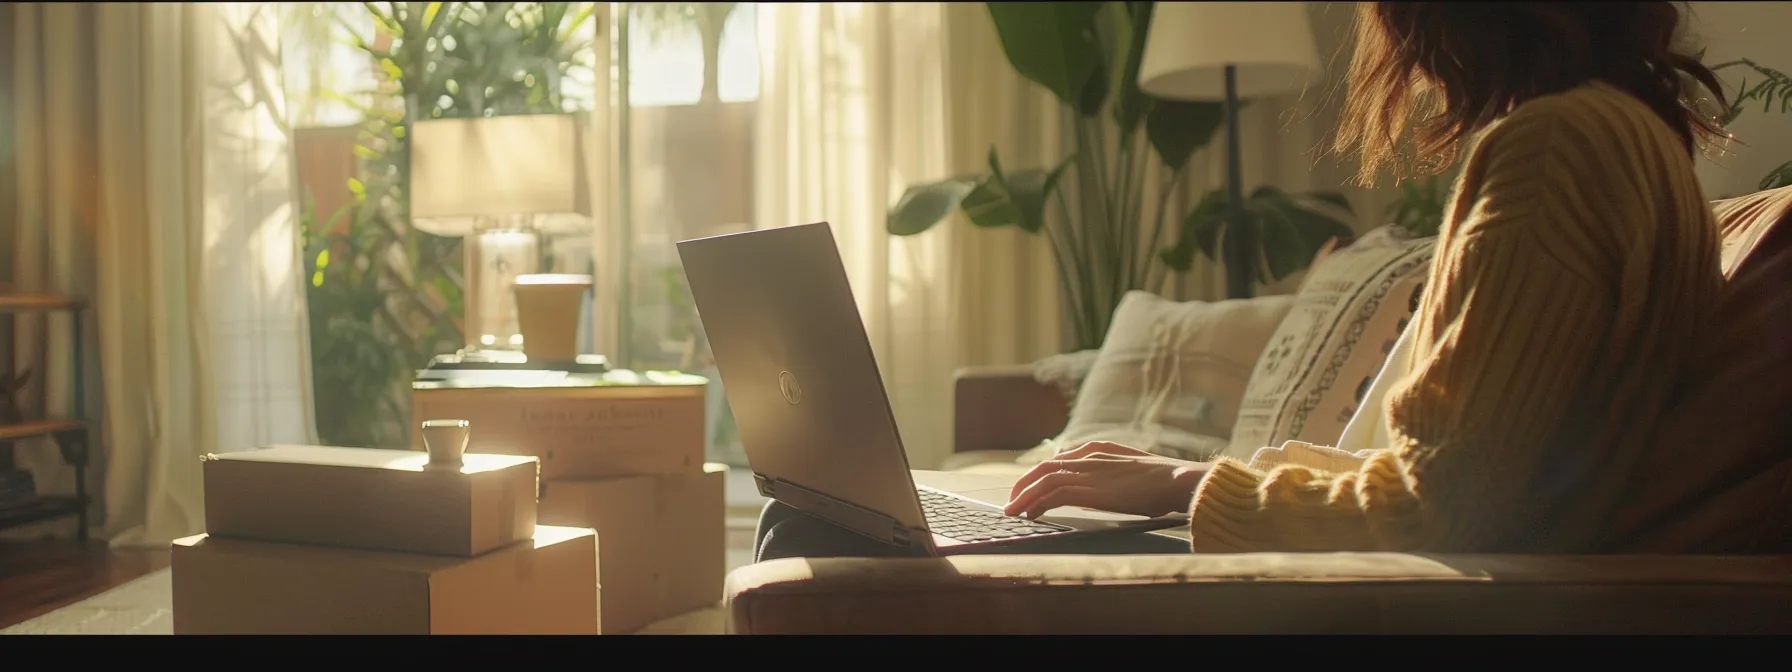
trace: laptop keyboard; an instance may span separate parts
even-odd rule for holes
[[[958,498],[926,489],[917,489],[924,514],[930,532],[959,541],[978,542],[1035,536],[1067,531],[1071,528],[1006,515],[1000,512],[980,507]]]

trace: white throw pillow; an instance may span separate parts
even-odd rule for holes
[[[1385,450],[1393,447],[1384,402],[1392,387],[1407,378],[1414,370],[1412,331],[1410,324],[1399,337],[1392,351],[1366,394],[1359,401],[1357,411],[1343,430],[1335,448],[1353,453],[1368,450]]]
[[[1055,386],[1063,393],[1066,399],[1074,399],[1080,386],[1087,377],[1099,354],[1098,348],[1048,356],[1037,361],[1032,366],[1034,378],[1037,382]]]
[[[1226,447],[1253,365],[1295,300],[1289,295],[1217,302],[1175,302],[1141,290],[1124,295],[1103,343],[1078,391],[1064,432],[1021,457],[1020,463],[1033,464],[1089,441],[1111,441],[1166,456],[1194,460],[1210,459]]]
[[[1435,247],[1435,238],[1412,239],[1393,226],[1372,230],[1347,247],[1334,251],[1309,273],[1290,311],[1255,364],[1225,456],[1247,461],[1257,450],[1293,440],[1334,447],[1419,305]]]

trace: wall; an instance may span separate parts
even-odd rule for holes
[[[1314,99],[1312,115],[1313,132],[1311,148],[1305,157],[1311,162],[1312,182],[1315,188],[1338,190],[1348,197],[1358,218],[1358,232],[1382,226],[1390,220],[1385,214],[1389,206],[1398,199],[1400,192],[1387,180],[1375,188],[1351,186],[1359,165],[1353,160],[1342,160],[1330,151],[1330,143],[1334,140],[1345,95],[1344,83],[1351,57],[1351,37],[1357,2],[1311,2],[1309,6],[1309,15],[1319,53],[1326,70],[1323,80],[1309,86],[1304,95]]]
[[[1704,62],[1715,64],[1746,57],[1765,67],[1792,73],[1792,2],[1692,2],[1693,19],[1688,26],[1690,40],[1707,48]],[[1708,195],[1715,199],[1754,192],[1761,178],[1774,168],[1792,159],[1792,114],[1764,113],[1757,104],[1742,115],[1730,128],[1738,142],[1727,155],[1715,155],[1701,160],[1698,171]],[[1744,74],[1733,69],[1720,74],[1729,92],[1733,92]]]

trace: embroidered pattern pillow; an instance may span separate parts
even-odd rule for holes
[[[1332,253],[1310,272],[1291,309],[1258,360],[1248,383],[1225,456],[1247,461],[1258,449],[1296,440],[1326,446],[1335,445],[1420,303],[1435,245],[1435,238],[1410,239],[1393,226],[1372,230],[1347,247]]]

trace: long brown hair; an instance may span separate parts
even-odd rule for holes
[[[1699,111],[1681,77],[1690,76],[1723,102],[1723,91],[1714,74],[1695,57],[1675,52],[1674,43],[1682,12],[1669,2],[1364,2],[1357,6],[1354,53],[1347,79],[1347,92],[1335,148],[1341,154],[1357,153],[1361,160],[1360,182],[1367,185],[1385,170],[1399,177],[1438,173],[1452,164],[1463,140],[1526,101],[1599,79],[1643,101],[1682,137],[1690,153],[1701,138],[1722,136],[1718,121]]]

